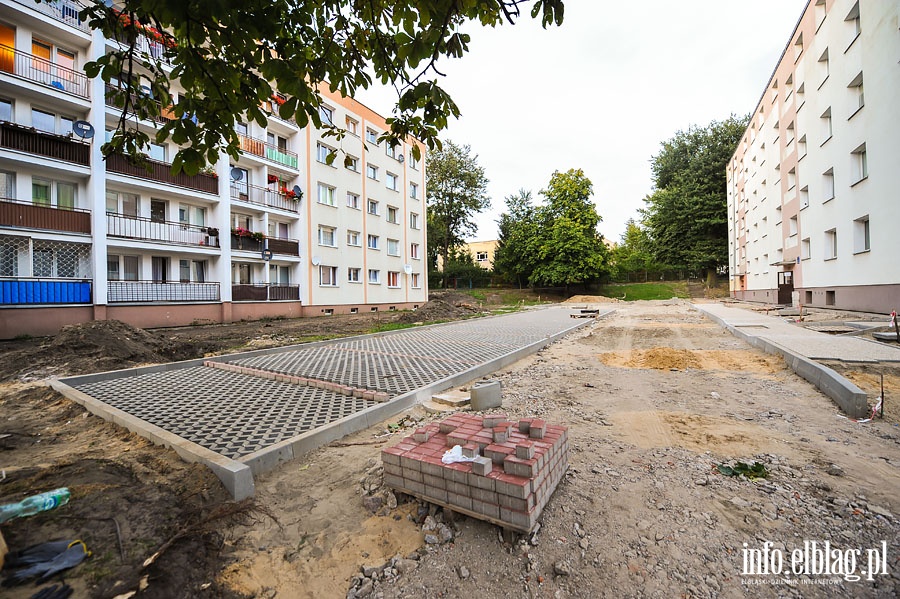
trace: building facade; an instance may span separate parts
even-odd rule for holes
[[[750,123],[727,168],[730,272],[732,296],[753,301],[888,313],[900,305],[900,268],[895,264],[900,253],[900,167],[900,62],[900,4],[892,0],[809,0],[752,116]]]
[[[274,95],[266,110],[272,113],[266,128],[252,123],[238,123],[242,154],[236,162],[222,154],[218,164],[196,175],[171,175],[170,162],[178,148],[171,143],[147,147],[149,171],[118,156],[102,157],[100,146],[119,121],[121,101],[100,79],[87,79],[82,67],[118,44],[80,22],[75,0],[38,4],[30,0],[0,0],[0,338],[53,333],[65,324],[115,318],[143,328],[248,319],[414,309],[427,300],[424,147],[422,160],[414,160],[410,142],[393,148],[376,140],[387,127],[385,119],[356,101],[323,90],[322,119],[349,132],[339,143],[312,125],[304,128],[276,116],[282,98]],[[172,114],[160,106],[160,116],[154,121],[138,119],[138,126],[150,134]],[[160,43],[142,38],[138,50],[159,58],[163,53]]]

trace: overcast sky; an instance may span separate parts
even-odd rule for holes
[[[752,112],[806,4],[806,0],[704,0],[613,2],[606,0],[567,0],[564,25],[542,30],[539,23],[526,16],[516,26],[493,29],[471,28],[471,51],[461,59],[445,62],[442,67],[447,76],[440,82],[461,108],[462,118],[452,122],[443,138],[470,145],[488,176],[492,209],[479,215],[477,240],[496,239],[496,220],[505,207],[504,198],[522,188],[532,191],[537,199],[554,171],[581,167],[594,186],[594,201],[603,220],[599,228],[605,237],[618,242],[629,218],[634,218],[652,189],[650,161],[662,142],[688,127]],[[394,99],[383,90],[370,90],[357,97],[380,114],[390,115]]]

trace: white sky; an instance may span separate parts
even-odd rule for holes
[[[469,144],[487,173],[492,209],[477,216],[479,240],[496,238],[496,220],[505,208],[504,198],[522,188],[532,191],[537,201],[554,171],[581,168],[594,185],[594,201],[603,220],[599,228],[605,237],[618,242],[629,218],[637,218],[645,196],[652,192],[650,159],[678,130],[752,112],[808,0],[644,0],[633,2],[601,0],[567,0],[564,25],[543,30],[527,13],[517,25],[489,29],[473,28],[470,52],[461,59],[443,62],[441,84],[458,104],[462,114],[441,136],[458,144]],[[380,114],[389,115],[395,101],[387,90],[367,90],[357,98]]]

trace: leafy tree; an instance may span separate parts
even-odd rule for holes
[[[540,191],[546,200],[537,217],[539,242],[536,247],[537,263],[530,276],[530,282],[535,285],[566,285],[584,283],[597,279],[605,272],[608,252],[597,227],[601,219],[591,199],[593,188],[591,181],[586,177],[581,169],[571,169],[564,173],[554,172],[547,189]]]
[[[451,141],[445,141],[441,149],[430,153],[427,158],[427,171],[430,177],[427,190],[428,250],[434,256],[440,256],[445,267],[449,264],[451,251],[464,245],[466,236],[472,235],[478,230],[473,215],[490,207],[490,201],[486,193],[488,180],[485,175],[483,167],[478,164],[476,156],[472,156],[470,145],[459,146]]]
[[[629,219],[626,224],[626,230],[623,234],[620,242],[614,249],[612,253],[612,263],[616,273],[620,276],[634,273],[643,272],[645,282],[649,271],[656,268],[651,251],[651,244],[647,230],[639,226],[633,219]]]
[[[117,89],[116,102],[124,108],[117,129],[103,152],[124,152],[137,157],[150,139],[126,114],[154,117],[173,106],[173,87],[179,88],[173,119],[155,133],[155,142],[169,139],[182,147],[172,161],[174,170],[195,173],[207,162],[216,162],[220,149],[237,159],[240,145],[234,127],[237,119],[265,124],[274,89],[285,96],[276,110],[282,119],[295,118],[298,125],[325,125],[319,113],[324,87],[350,97],[376,80],[396,88],[398,100],[386,137],[391,144],[412,135],[432,149],[439,146],[438,134],[459,111],[453,100],[436,82],[438,60],[462,57],[469,49],[470,36],[460,30],[470,20],[490,27],[517,22],[523,5],[532,3],[531,18],[540,18],[544,27],[563,22],[563,0],[369,0],[126,0],[115,4],[101,0],[89,0],[81,16],[108,38],[119,40],[122,45],[84,68],[90,77],[99,76]],[[163,54],[154,56],[138,51],[138,42],[146,37],[158,42]],[[330,133],[339,137],[347,132],[333,125]]]
[[[694,127],[676,133],[675,137],[663,143],[659,154],[653,157],[651,165],[656,190],[645,199],[646,206],[642,211],[642,221],[651,239],[652,251],[656,260],[671,267],[705,271],[709,284],[714,284],[717,269],[728,263],[727,236],[727,190],[725,168],[747,126],[748,119],[732,116],[721,122],[714,121],[704,128]]]
[[[527,283],[536,263],[535,247],[539,241],[537,215],[537,210],[532,203],[532,193],[521,188],[518,193],[505,198],[507,212],[502,213],[498,221],[498,243],[493,260],[494,270],[510,282],[517,283],[520,289]]]

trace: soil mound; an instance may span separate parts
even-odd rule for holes
[[[568,304],[584,304],[607,303],[619,303],[621,300],[604,296],[588,295],[575,295],[562,302]]]
[[[470,303],[472,298],[461,294],[457,294],[469,301],[458,304],[455,304],[443,298],[439,299],[433,299],[419,307],[416,311],[403,313],[396,321],[407,324],[419,322],[427,322],[456,319],[465,317],[479,312],[478,308]]]

